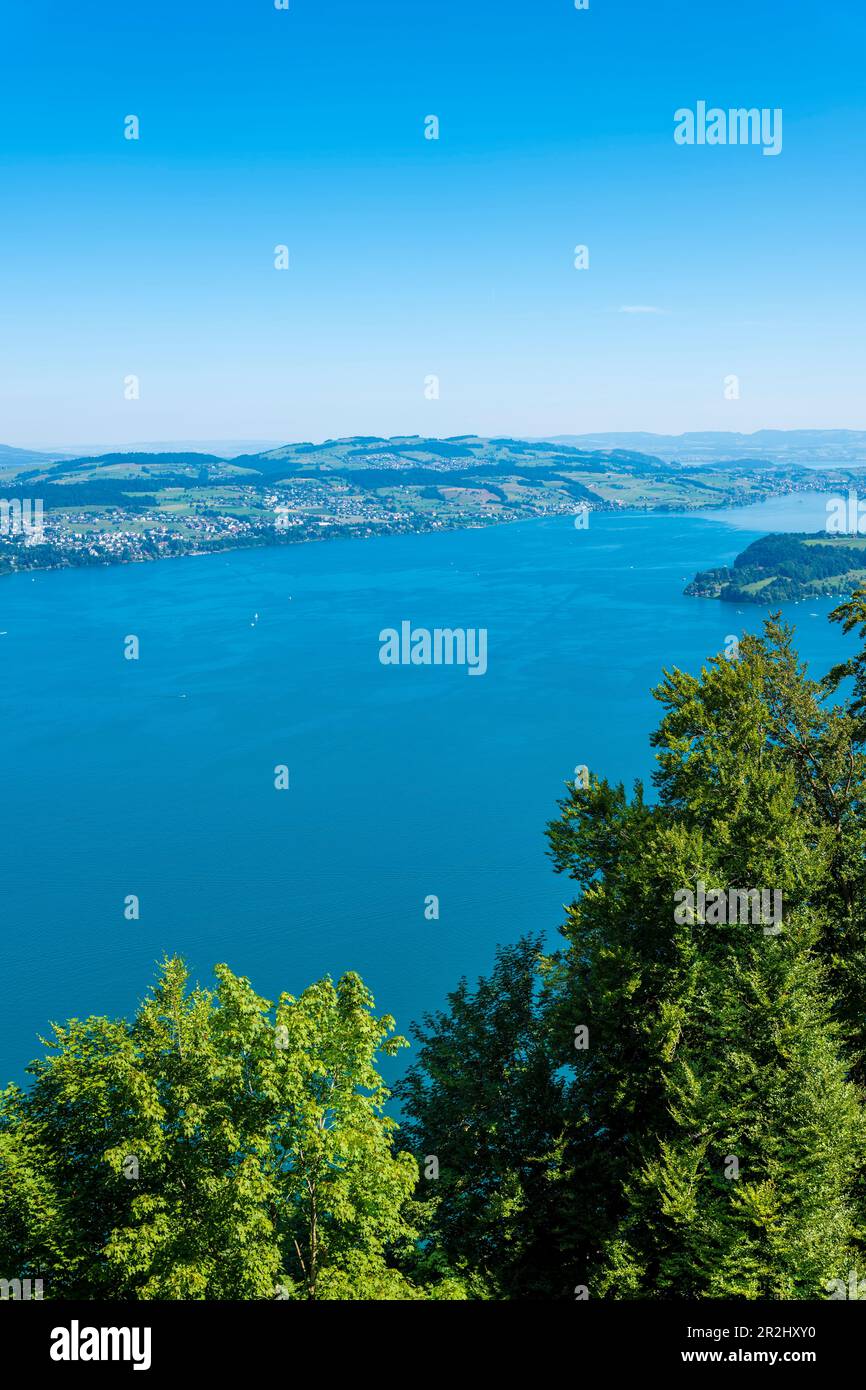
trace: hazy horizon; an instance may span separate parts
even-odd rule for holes
[[[92,455],[114,452],[197,452],[219,454],[224,450],[234,450],[236,455],[263,452],[290,444],[305,442],[321,445],[327,442],[361,437],[361,431],[340,435],[329,434],[320,438],[285,435],[270,439],[233,438],[198,438],[155,440],[65,441],[50,443],[28,440],[19,442],[3,437],[0,446],[35,452]],[[706,435],[747,439],[766,434],[798,435],[821,434],[866,434],[866,426],[808,426],[786,429],[770,426],[760,426],[750,431],[720,430],[684,430],[673,432],[615,429],[568,431],[538,435],[512,433],[508,437],[530,441],[587,441],[630,436],[670,441]],[[371,431],[369,436],[385,440],[395,438],[453,438],[470,437],[491,438],[507,437],[500,431],[483,436],[475,429],[448,436],[425,433],[417,430],[402,434]]]

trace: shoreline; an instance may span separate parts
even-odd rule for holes
[[[446,524],[403,528],[386,526],[372,531],[366,526],[363,534],[352,533],[348,526],[327,530],[328,522],[319,532],[311,531],[297,537],[277,538],[262,534],[244,542],[185,550],[179,552],[127,558],[95,558],[77,563],[36,564],[0,570],[0,581],[10,577],[67,571],[112,569],[130,565],[147,565],[251,550],[274,549],[339,540],[358,541],[394,536],[439,534],[455,531],[481,530],[494,527],[580,515],[582,510],[578,508],[571,512],[551,512],[522,517],[460,519]],[[805,486],[751,498],[748,502],[727,500],[719,504],[684,507],[667,505],[637,507],[587,505],[586,512],[592,514],[625,516],[680,515],[685,516],[730,511],[763,504],[773,499],[818,493],[821,489]]]

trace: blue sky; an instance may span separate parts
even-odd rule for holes
[[[578,12],[572,0],[293,0],[287,13],[268,0],[140,0],[139,4],[42,2],[5,9],[0,93],[0,441],[15,444],[129,443],[142,440],[323,438],[354,433],[550,434],[633,429],[863,427],[866,100],[862,79],[866,18],[859,4],[598,0]],[[677,146],[673,112],[697,104],[783,109],[783,151],[773,159],[754,147]],[[274,270],[274,245],[289,245],[290,270]],[[574,245],[589,245],[590,269],[574,270]],[[126,115],[140,117],[140,140],[123,139]],[[424,117],[439,116],[440,140],[424,140]],[[139,377],[140,400],[124,399],[124,378]],[[725,399],[724,379],[739,377],[739,400]],[[439,377],[439,400],[425,399],[424,380]]]

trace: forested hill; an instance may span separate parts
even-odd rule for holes
[[[770,604],[793,601],[822,594],[835,595],[848,594],[866,582],[866,537],[851,535],[834,536],[821,531],[816,534],[801,533],[768,535],[752,543],[736,558],[732,567],[720,567],[698,573],[684,591],[689,596],[720,598],[725,601]]]

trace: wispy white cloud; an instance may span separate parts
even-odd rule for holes
[[[623,305],[618,308],[616,312],[628,314],[661,314],[665,312],[661,307],[650,305]]]

